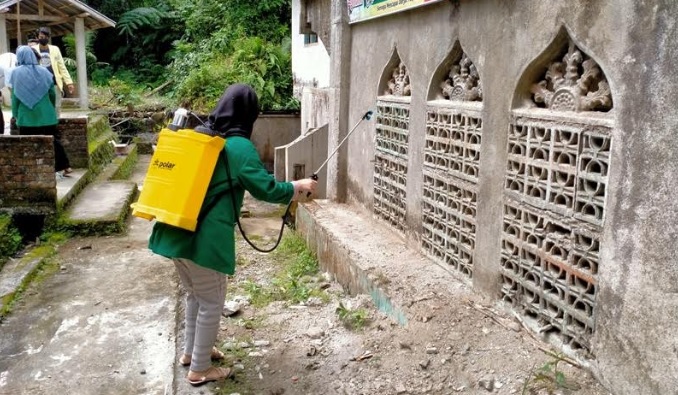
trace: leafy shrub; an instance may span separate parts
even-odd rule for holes
[[[235,51],[227,57],[221,54],[204,60],[200,64],[195,64],[193,68],[185,77],[180,79],[175,90],[175,96],[183,103],[188,103],[195,109],[208,111],[212,109],[227,86],[234,83],[244,83],[253,87],[259,97],[260,106],[262,110],[278,110],[286,108],[291,102],[292,94],[291,53],[285,50],[279,45],[275,45],[258,37],[242,37],[235,42]]]

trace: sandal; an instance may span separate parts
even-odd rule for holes
[[[187,377],[188,382],[194,386],[199,386],[205,384],[209,382],[215,381],[227,378],[231,376],[232,371],[230,368],[216,367],[213,366],[204,371],[200,372],[189,371],[189,377],[191,373],[200,374],[200,377],[197,379],[191,379]]]
[[[211,359],[215,361],[224,359],[225,355],[225,354],[215,347],[213,347],[211,353]],[[179,362],[182,366],[187,367],[185,366],[190,366],[191,362],[192,359],[190,355],[185,354],[180,357]]]

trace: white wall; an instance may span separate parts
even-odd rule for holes
[[[329,87],[330,57],[323,43],[319,37],[317,43],[306,45],[304,43],[304,35],[299,33],[300,29],[300,0],[292,0],[292,70],[295,77],[295,91],[301,90],[299,85],[313,86],[311,82],[315,79],[317,82],[317,88]]]

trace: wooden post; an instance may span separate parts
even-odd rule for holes
[[[17,47],[21,45],[22,45],[21,36],[20,10],[20,6],[21,2],[17,0],[16,6],[16,10],[17,22],[16,20],[17,28]]]
[[[76,54],[78,91],[80,104],[81,109],[89,109],[89,102],[87,84],[87,78],[85,32],[84,19],[78,16],[75,20],[75,27],[74,31],[76,40]]]

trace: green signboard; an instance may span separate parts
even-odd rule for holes
[[[347,0],[349,16],[349,23],[354,23],[406,10],[429,4],[440,2],[441,0]]]

